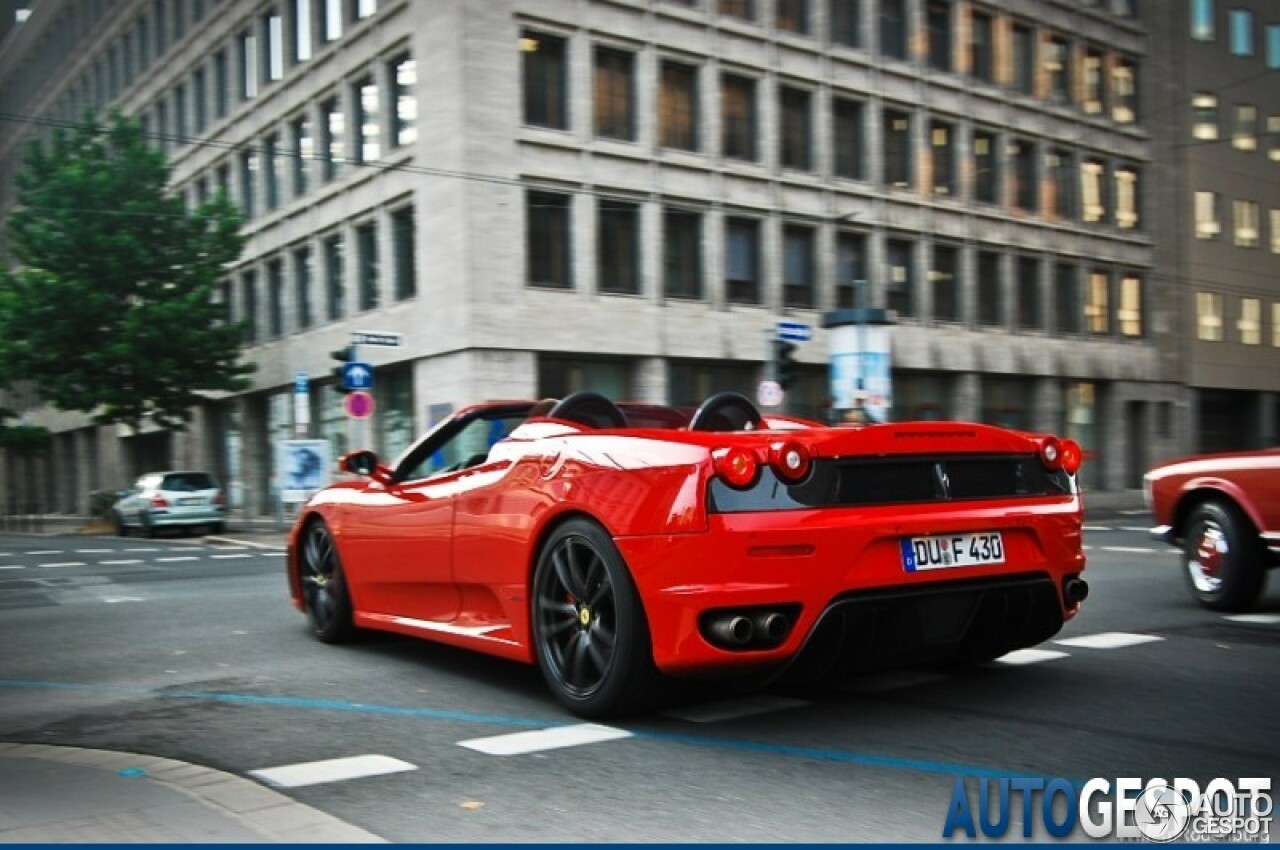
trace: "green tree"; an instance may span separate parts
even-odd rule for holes
[[[162,153],[147,143],[137,122],[113,111],[104,124],[91,115],[74,128],[53,130],[47,142],[32,142],[18,177],[18,204],[8,221],[9,246],[18,271],[0,273],[0,382],[30,381],[42,400],[64,410],[86,412],[99,424],[121,423],[136,427],[149,420],[165,427],[184,428],[193,406],[208,398],[206,393],[246,389],[252,366],[239,362],[241,328],[226,321],[225,308],[214,301],[218,282],[243,249],[239,213],[222,194],[192,210],[167,189],[171,169]]]

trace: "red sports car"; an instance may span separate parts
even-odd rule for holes
[[[1149,471],[1145,477],[1145,494],[1156,523],[1151,536],[1183,549],[1184,575],[1194,597],[1208,608],[1237,612],[1253,607],[1263,590],[1267,569],[1280,565],[1280,447],[1267,450],[1206,455],[1168,462]]]
[[[983,660],[1041,642],[1059,631],[1087,595],[1081,539],[1082,505],[1075,478],[1082,454],[1075,442],[972,423],[931,422],[834,427],[788,417],[765,417],[741,394],[718,393],[695,410],[644,404],[616,404],[599,394],[582,391],[557,402],[505,401],[470,406],[437,426],[387,466],[366,450],[345,456],[342,468],[363,477],[323,489],[303,508],[291,536],[288,563],[291,595],[321,641],[340,642],[358,628],[390,630],[539,665],[555,697],[579,716],[596,717],[640,708],[661,676],[700,677],[788,672],[812,679],[922,662]]]

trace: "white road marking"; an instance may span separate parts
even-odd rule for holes
[[[1148,533],[1150,531],[1150,527],[1136,526],[1122,526],[1120,530],[1128,532]]]
[[[1280,614],[1266,613],[1225,615],[1225,619],[1235,622],[1249,624],[1273,625],[1280,624]]]
[[[163,557],[155,559],[158,562],[175,562],[194,561],[198,559],[193,556],[179,556],[175,557]]]
[[[259,553],[262,554],[260,555],[269,557],[276,556],[284,556],[286,553],[283,551],[264,551]]]
[[[122,550],[125,552],[129,552],[133,553],[140,552],[155,552],[162,551],[157,547],[146,547],[142,548],[129,548]]]
[[[85,562],[58,562],[54,563],[47,563],[36,565],[42,568],[50,568],[69,567],[86,566]]]
[[[1164,641],[1164,637],[1153,635],[1117,632],[1108,632],[1058,640],[1053,642],[1063,646],[1096,649],[1113,649],[1130,647],[1152,642]]]
[[[791,698],[766,695],[753,695],[739,699],[723,700],[662,712],[665,716],[696,723],[709,723],[720,722],[767,713],[803,707],[811,704],[807,701]]]
[[[249,771],[249,774],[273,786],[291,788],[417,770],[417,765],[384,755],[371,754],[281,766]]]
[[[1020,666],[1056,660],[1062,658],[1069,657],[1068,653],[1052,650],[1028,649],[1021,649],[1009,653],[996,659],[996,663],[1008,665]]]
[[[460,746],[491,755],[516,755],[575,746],[631,737],[633,733],[617,728],[596,724],[579,724],[461,741]]]
[[[111,604],[126,602],[147,601],[142,597],[122,596],[120,597],[103,597],[102,600],[104,603]]]
[[[215,554],[210,556],[213,559],[242,559],[252,557],[248,554]]]
[[[129,565],[142,563],[142,561],[138,559],[122,559],[118,560],[104,560],[99,562],[100,565]]]
[[[78,554],[95,554],[110,553],[116,550],[112,549],[77,549],[74,551]]]
[[[25,568],[25,565],[19,565],[0,565],[0,570],[14,570],[21,569]]]
[[[1138,554],[1158,554],[1167,550],[1148,547],[1101,546],[1101,551],[1117,553]]]
[[[241,551],[249,549],[250,547],[242,545],[217,545],[217,551]]]
[[[1112,531],[1112,527],[1108,526],[1084,525],[1081,527],[1085,531],[1101,532]]]
[[[25,553],[27,555],[41,555],[62,554],[63,550],[32,550]]]

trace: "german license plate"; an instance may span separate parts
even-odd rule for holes
[[[177,504],[181,506],[187,506],[204,504],[205,500],[201,497],[191,497],[189,498],[181,498],[177,500]]]
[[[977,566],[1004,563],[1005,557],[1002,534],[998,532],[985,532],[906,538],[900,539],[904,568],[908,572],[937,569]]]

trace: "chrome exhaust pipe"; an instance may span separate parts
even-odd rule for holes
[[[717,617],[710,622],[709,631],[723,643],[735,646],[742,646],[748,644],[754,636],[754,627],[752,622],[749,618],[739,615]]]
[[[764,612],[754,616],[754,628],[764,641],[771,644],[777,644],[782,642],[788,633],[790,624],[786,616],[777,612]]]
[[[1068,605],[1074,605],[1083,602],[1089,596],[1089,586],[1085,580],[1077,578],[1067,580],[1064,584],[1064,597]]]

